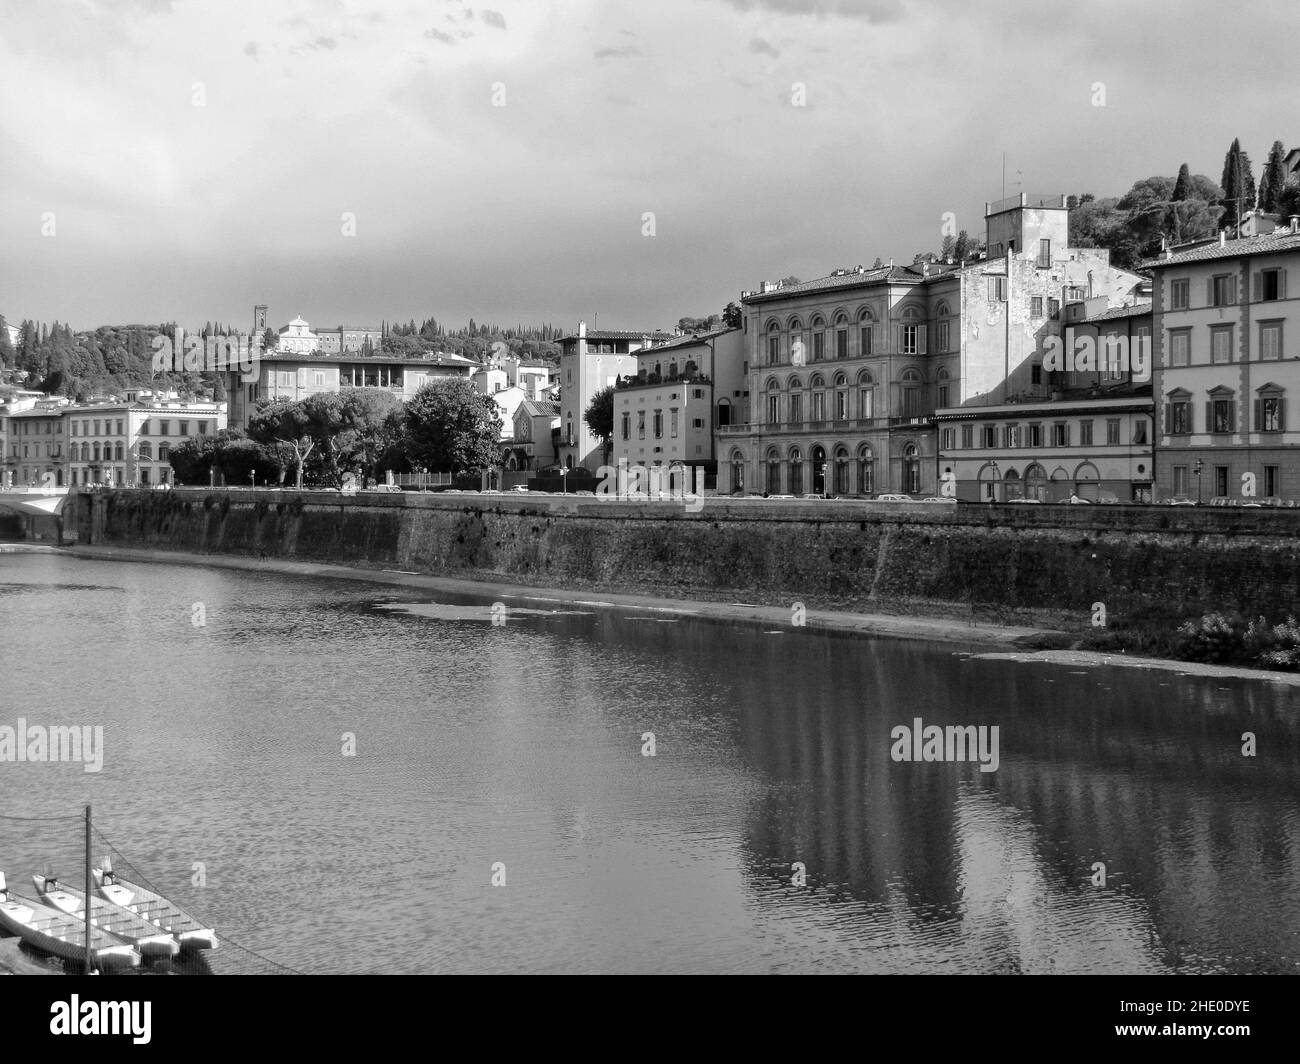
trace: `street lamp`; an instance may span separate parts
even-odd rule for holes
[[[1194,462],[1193,470],[1197,478],[1198,487],[1197,502],[1198,507],[1201,503],[1202,497],[1202,481],[1203,461],[1199,456]]]

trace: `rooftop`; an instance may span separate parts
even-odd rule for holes
[[[1125,307],[1111,308],[1081,319],[1084,323],[1092,323],[1138,316],[1148,315],[1152,314],[1152,303],[1148,300]]]
[[[741,302],[746,304],[775,300],[814,292],[891,283],[916,284],[935,280],[976,264],[983,264],[986,260],[968,260],[965,264],[940,261],[924,261],[905,266],[891,265],[868,269],[861,268],[836,272],[822,278],[742,294]]]
[[[706,345],[709,340],[730,332],[740,331],[735,327],[725,327],[705,332],[686,334],[674,337],[662,343],[657,343],[652,348],[642,349],[647,354],[700,345]]]
[[[587,340],[617,340],[668,339],[672,338],[672,334],[656,331],[588,330],[583,338]],[[575,333],[557,338],[556,342],[562,342],[575,341],[581,337]]]
[[[1157,269],[1184,264],[1247,256],[1279,253],[1300,250],[1300,232],[1293,232],[1288,228],[1260,235],[1210,242],[1182,251],[1172,251],[1164,255],[1138,264],[1137,269]]]
[[[525,399],[520,404],[519,409],[523,410],[528,416],[537,416],[558,417],[560,413],[560,403],[544,401],[536,401]]]

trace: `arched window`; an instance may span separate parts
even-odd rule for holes
[[[925,326],[921,322],[921,313],[915,305],[909,305],[901,311],[901,323],[898,329],[898,352],[905,355],[921,355],[926,353],[925,344]]]
[[[810,419],[814,422],[822,422],[827,419],[826,410],[825,380],[821,374],[814,374],[810,381],[811,397],[811,415]]]
[[[802,331],[802,325],[798,317],[791,319],[788,327],[790,338],[789,342],[790,348],[790,364],[802,367],[807,361]]]
[[[731,486],[733,494],[744,493],[744,455],[741,450],[737,449],[732,452],[730,460],[731,468]]]
[[[790,396],[788,400],[789,406],[789,415],[787,420],[791,423],[798,424],[803,421],[802,398],[802,381],[797,375],[789,379]]]
[[[1026,497],[1046,501],[1048,478],[1045,468],[1037,463],[1033,463],[1026,469],[1024,478]]]
[[[812,361],[823,361],[826,356],[826,329],[825,320],[819,315],[815,315],[811,322],[812,340]]]
[[[847,421],[849,417],[849,394],[846,375],[842,372],[835,375],[834,384],[835,389],[834,398],[834,420],[839,421]]]
[[[901,407],[902,406],[901,416],[908,418],[914,418],[922,416],[923,403],[922,398],[922,379],[920,374],[917,370],[910,368],[903,372],[900,379]]]
[[[151,461],[153,456],[153,452],[151,443],[144,441],[139,444],[139,459],[144,460]]]
[[[842,310],[835,315],[835,359],[844,359],[848,357],[849,351],[849,322],[847,316]]]
[[[811,488],[812,494],[826,494],[826,453],[824,448],[819,445],[812,448],[811,455],[812,474],[811,479]]]
[[[801,450],[797,447],[792,447],[789,452],[789,493],[797,496],[803,493],[803,475]]]
[[[905,491],[909,493],[916,493],[921,490],[920,477],[920,461],[917,446],[909,443],[903,449],[903,472]]]
[[[768,450],[765,461],[766,471],[766,490],[768,494],[781,494],[780,477],[780,460],[777,448],[773,447]]]
[[[857,455],[858,461],[858,494],[869,495],[875,493],[874,476],[874,457],[870,445],[863,444],[858,449]]]
[[[936,404],[937,408],[945,408],[949,406],[949,399],[950,395],[949,386],[949,374],[946,368],[941,367],[937,373]]]
[[[874,344],[873,337],[875,321],[870,308],[862,308],[858,315],[858,357],[866,357],[872,355],[874,350]]]
[[[775,365],[779,364],[780,340],[780,324],[774,320],[767,325],[767,365]]]
[[[841,445],[835,448],[834,457],[834,493],[841,496],[849,493],[849,455],[846,447]]]
[[[858,375],[857,383],[859,392],[858,401],[858,418],[865,421],[869,421],[875,417],[875,405],[874,401],[875,389],[874,377],[868,372],[864,371]]]
[[[717,405],[716,418],[716,425],[719,427],[729,426],[731,423],[731,414],[732,408],[729,399],[725,398],[720,399]]]

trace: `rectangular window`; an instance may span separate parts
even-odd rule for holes
[[[945,352],[949,350],[950,332],[950,323],[947,321],[938,322],[937,329],[937,352]]]
[[[1121,441],[1121,420],[1116,418],[1107,419],[1106,426],[1106,445],[1119,445]]]
[[[646,427],[645,422],[646,412],[643,410],[637,412],[638,418],[638,438],[644,440]]]
[[[1170,365],[1174,367],[1187,367],[1190,362],[1190,350],[1191,338],[1190,329],[1170,330]]]
[[[1146,445],[1148,441],[1147,436],[1147,421],[1145,417],[1138,417],[1134,424],[1133,441],[1134,445]]]
[[[789,419],[791,422],[798,423],[802,422],[801,397],[801,393],[792,393],[789,402]]]
[[[835,338],[835,357],[838,359],[844,359],[848,357],[848,329],[838,329]]]
[[[1009,425],[1004,428],[1004,446],[1008,449],[1014,449],[1020,447],[1020,427],[1017,425]]]
[[[118,436],[124,435],[123,426],[123,422],[120,418],[116,423],[116,432]]]
[[[1275,465],[1264,466],[1264,479],[1263,488],[1265,497],[1277,497],[1280,493],[1279,489],[1280,485],[1280,467]]]
[[[1172,281],[1170,287],[1170,304],[1172,310],[1184,310],[1189,308],[1189,294],[1190,282],[1186,278]]]
[[[1277,360],[1281,359],[1282,343],[1282,322],[1265,322],[1260,324],[1260,360]]]
[[[186,437],[189,435],[189,422],[183,420],[179,422],[178,435]]]
[[[918,340],[919,327],[914,324],[905,324],[900,328],[901,346],[901,353],[912,355],[919,353]]]
[[[1284,298],[1284,291],[1283,272],[1279,269],[1265,269],[1258,274],[1257,301],[1274,301]]]
[[[1169,421],[1167,430],[1170,435],[1184,435],[1192,433],[1191,404],[1187,400],[1172,401],[1169,405]]]
[[[317,387],[323,387],[325,382],[324,379],[324,374],[321,372],[314,372],[314,385]]]
[[[1211,426],[1210,431],[1214,433],[1230,433],[1234,431],[1234,422],[1235,402],[1230,399],[1216,399],[1211,402]],[[1218,494],[1225,494],[1223,491]]]
[[[1053,446],[1060,447],[1065,447],[1069,446],[1069,427],[1068,423],[1063,422],[1053,423]]]
[[[771,394],[767,398],[767,423],[774,425],[778,423],[778,396]]]
[[[993,302],[1006,301],[1006,277],[991,276],[987,278],[987,298],[988,302]]]
[[[996,447],[996,426],[988,425],[984,425],[981,431],[981,446],[984,448],[992,448]]]
[[[946,408],[949,404],[949,385],[945,384],[940,384],[937,390],[937,404],[939,408]]]
[[[1231,324],[1224,326],[1211,326],[1211,348],[1212,362],[1216,364],[1223,364],[1231,362],[1232,328]]]
[[[848,419],[848,395],[847,391],[841,390],[835,393],[836,399],[836,419],[842,421]]]
[[[1039,296],[1033,296],[1030,301],[1030,309],[1031,317],[1038,318],[1043,317],[1044,309],[1044,304],[1043,297]]]
[[[813,361],[819,361],[824,360],[825,354],[825,336],[824,332],[818,331],[813,334]]]
[[[1065,295],[1068,302],[1078,302],[1084,300],[1086,294],[1084,288],[1076,286],[1068,286],[1065,291]]]
[[[693,419],[693,428],[698,429],[702,429],[704,425],[703,419]]]
[[[654,438],[659,439],[663,438],[663,417],[661,408],[654,411],[653,427],[654,429]]]
[[[165,436],[169,435],[170,424],[168,420],[160,420],[159,425],[159,435]]]
[[[1028,446],[1032,448],[1037,448],[1043,445],[1042,425],[1037,423],[1033,423],[1028,426]]]
[[[1231,305],[1236,302],[1235,287],[1235,277],[1229,273],[1213,276],[1210,281],[1210,306],[1219,307]]]
[[[1093,446],[1093,426],[1094,424],[1092,420],[1084,420],[1080,422],[1080,446]]]
[[[1188,473],[1189,471],[1187,466],[1173,466],[1173,491],[1175,495],[1188,495]]]
[[[100,436],[101,421],[97,419],[93,422],[94,426],[94,436]],[[26,432],[26,424],[24,424],[24,432]]]
[[[768,339],[768,365],[777,365],[779,358],[779,337],[773,336]]]
[[[1060,301],[1054,298],[1048,298],[1048,318],[1055,320],[1059,317],[1060,309]]]
[[[198,431],[200,436],[207,435],[209,426],[210,423],[206,420],[200,420],[198,423]]]
[[[1037,264],[1038,268],[1048,268],[1051,264],[1051,252],[1049,239],[1040,239]]]
[[[1042,367],[1041,363],[1033,363],[1031,366],[1031,385],[1037,386],[1042,384]]]
[[[1225,497],[1229,494],[1228,485],[1229,466],[1217,465],[1214,467],[1215,487],[1215,495],[1219,497]]]
[[[956,436],[955,429],[949,427],[941,430],[941,449],[945,451],[950,451],[955,449]]]
[[[621,438],[624,440],[630,440],[630,412],[623,412],[621,416]]]
[[[1283,431],[1283,401],[1281,396],[1272,395],[1260,398],[1257,402],[1257,412],[1256,422],[1258,431],[1271,432]]]
[[[811,403],[812,411],[812,421],[817,422],[825,421],[824,400],[824,392],[817,391],[812,394],[812,399]]]
[[[678,434],[678,408],[670,408],[670,434],[671,438],[677,438]]]
[[[973,445],[973,426],[964,424],[961,428],[961,447],[964,449],[971,449]]]

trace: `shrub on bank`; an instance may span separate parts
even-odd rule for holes
[[[1180,624],[1174,649],[1177,659],[1222,664],[1238,664],[1275,669],[1294,670],[1300,668],[1300,626],[1294,616],[1289,616],[1283,624],[1272,625],[1262,616],[1248,622],[1241,619],[1214,613]]]

